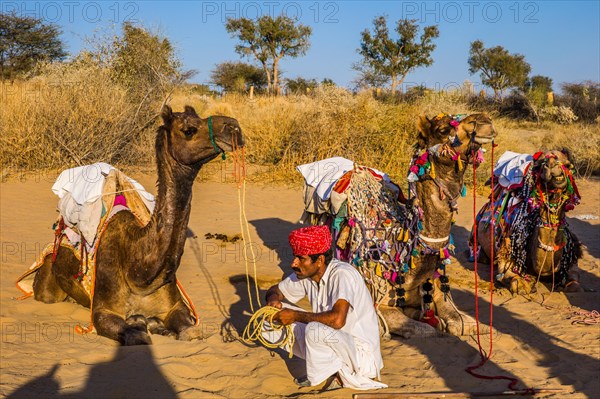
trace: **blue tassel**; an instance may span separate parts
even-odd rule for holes
[[[455,136],[454,140],[452,144],[453,147],[458,147],[462,145],[462,143],[458,137],[459,136]]]
[[[466,187],[467,186],[463,184],[461,192],[461,196],[464,197],[466,197],[467,192]]]
[[[418,223],[418,230],[421,231],[423,230],[422,222],[419,220]]]

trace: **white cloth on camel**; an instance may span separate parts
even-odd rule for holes
[[[72,228],[76,228],[83,236],[89,245],[95,241],[97,229],[102,215],[102,196],[105,179],[114,167],[106,163],[96,163],[89,165],[63,170],[52,187],[52,191],[59,197],[58,210],[63,217],[66,225]],[[152,213],[154,206],[154,196],[146,191],[143,186],[132,178],[128,178],[148,208]]]
[[[331,211],[336,214],[346,198],[346,194],[339,194],[333,195],[333,188],[337,182],[345,173],[354,169],[354,162],[348,159],[341,157],[333,157],[318,161],[297,166],[296,168],[303,176],[305,180],[305,197],[304,199],[306,211],[319,214],[327,212],[331,205]],[[382,177],[385,182],[390,183],[391,181],[388,175],[385,173],[373,168],[369,168]],[[322,203],[327,203],[331,200],[330,204],[325,205]]]
[[[506,151],[498,160],[494,168],[494,174],[498,179],[498,183],[507,190],[519,187],[523,184],[523,180],[528,168],[533,160],[533,156],[529,154],[522,154],[510,151]]]
[[[345,325],[340,329],[334,329],[319,322],[303,323],[292,323],[296,340],[293,348],[285,348],[306,361],[307,376],[312,386],[318,385],[337,372],[345,387],[361,390],[387,388],[386,384],[371,379],[379,377],[383,362],[381,354],[378,322],[371,296],[360,274],[356,269],[347,263],[333,259],[327,267],[325,273],[318,284],[310,278],[299,280],[294,273],[279,283],[279,289],[288,301],[296,303],[307,295],[314,313],[328,312],[339,299],[344,299],[349,302],[350,306]],[[282,331],[264,332],[264,336],[272,342],[277,342],[281,339]]]

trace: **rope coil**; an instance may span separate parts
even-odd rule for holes
[[[284,348],[289,347],[289,358],[293,358],[293,353],[292,348],[295,342],[295,337],[293,331],[292,325],[283,325],[273,320],[274,316],[281,310],[272,306],[266,306],[257,310],[252,316],[243,333],[242,339],[246,344],[251,344],[257,341],[261,344],[270,349]],[[264,337],[263,333],[273,331],[282,331],[282,339],[275,343],[269,341]]]

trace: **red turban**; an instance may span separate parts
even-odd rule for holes
[[[291,232],[289,236],[289,242],[295,256],[299,256],[321,254],[326,252],[330,249],[332,242],[332,238],[328,226],[311,226],[298,229]]]

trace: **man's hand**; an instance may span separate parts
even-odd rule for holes
[[[277,299],[273,298],[267,302],[267,306],[271,306],[280,309],[282,309],[282,302]]]
[[[277,313],[273,318],[274,321],[277,321],[284,325],[287,325],[291,324],[296,321],[296,314],[297,312],[291,309],[283,309]]]
[[[268,289],[265,297],[267,305],[267,306],[271,306],[280,309],[282,308],[282,302],[281,302],[284,298],[283,294],[282,294],[277,285],[275,285]]]

